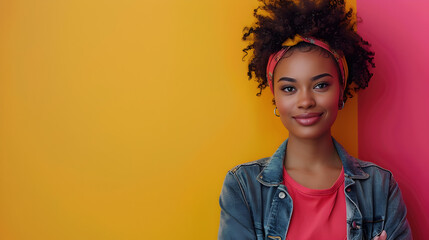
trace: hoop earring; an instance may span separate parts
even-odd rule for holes
[[[342,105],[340,107],[339,105],[339,110],[342,110],[344,107],[345,103],[346,102],[342,101]]]
[[[274,115],[278,117],[280,117],[279,113],[278,115],[277,112],[277,107],[275,107],[274,111]]]

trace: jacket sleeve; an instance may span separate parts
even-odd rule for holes
[[[384,229],[387,233],[387,240],[407,240],[412,239],[412,235],[410,227],[406,217],[407,213],[406,206],[403,200],[402,195],[397,182],[395,180],[391,174],[391,179],[389,189],[389,196],[387,206],[387,210]]]
[[[253,226],[252,219],[248,203],[245,198],[244,191],[236,175],[230,171],[229,171],[225,178],[219,200],[221,210],[220,221],[220,225],[218,235],[218,240],[255,240],[256,238],[255,231]]]

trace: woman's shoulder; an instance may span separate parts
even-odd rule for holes
[[[392,172],[389,170],[374,163],[369,161],[366,161],[356,158],[353,157],[357,164],[359,164],[360,168],[364,171],[368,173],[380,172],[381,173],[385,174],[392,175]]]
[[[257,160],[244,163],[238,165],[230,169],[227,173],[224,181],[222,193],[231,192],[234,188],[236,192],[240,191],[244,198],[249,192],[255,193],[256,189],[259,189],[260,185],[258,181],[257,177],[261,172],[268,164],[272,158],[268,157],[266,158],[262,158]],[[253,188],[253,191],[249,190]]]
[[[259,171],[258,173],[266,166],[267,166],[271,158],[272,157],[267,157],[244,163],[238,165],[230,169],[229,172],[234,174],[249,173],[247,172]]]

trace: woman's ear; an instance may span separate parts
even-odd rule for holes
[[[342,99],[344,99],[343,90],[340,90],[340,95],[338,105],[338,109],[341,110],[344,108],[345,101]]]
[[[341,110],[345,107],[344,106],[345,102],[340,99],[338,106],[338,109]]]
[[[344,98],[344,90],[342,86],[341,85],[340,83],[340,93],[338,105],[338,109],[341,110],[344,108],[345,101],[343,100]]]

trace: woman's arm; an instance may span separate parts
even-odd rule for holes
[[[236,239],[245,240],[255,240],[256,238],[249,206],[245,196],[244,191],[236,175],[230,171],[229,171],[226,176],[219,199],[221,209],[220,224],[218,236],[218,240],[238,240]]]
[[[392,175],[389,188],[389,196],[387,205],[387,209],[384,228],[387,233],[387,240],[394,240],[398,239],[400,240],[407,239],[405,240],[412,239],[411,229],[408,222],[406,216],[407,212],[405,204],[403,200],[401,192],[398,185]]]

